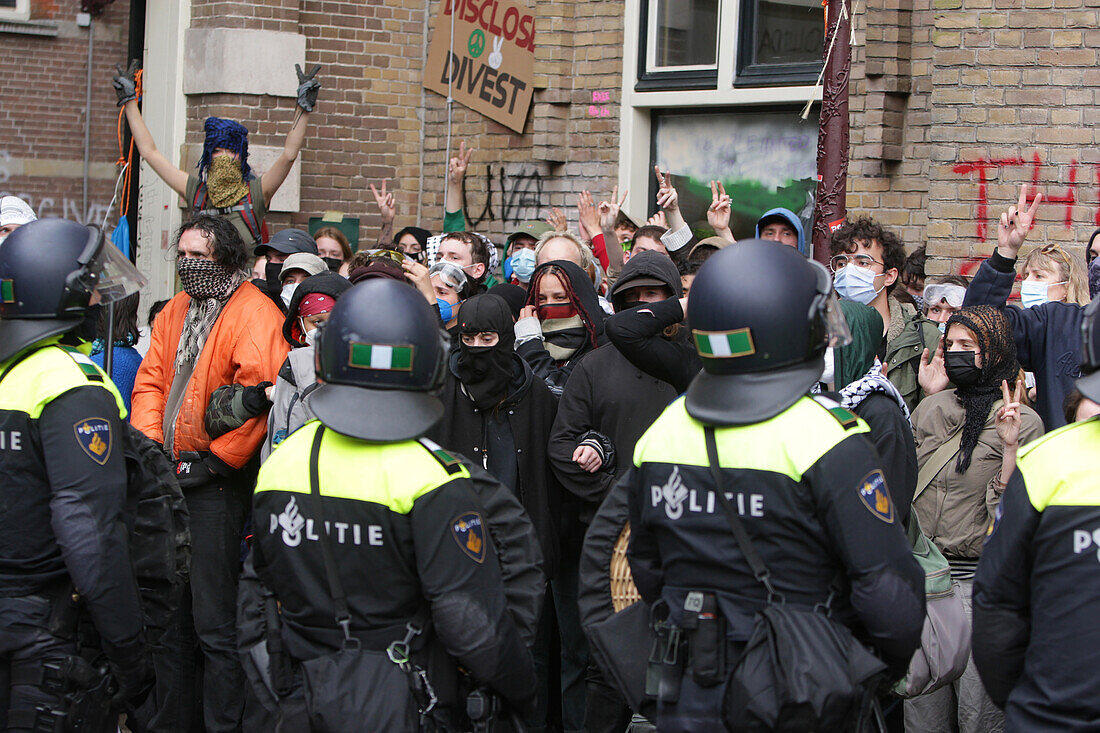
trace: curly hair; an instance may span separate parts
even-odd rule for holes
[[[207,239],[212,241],[211,251],[214,261],[231,270],[250,270],[250,260],[248,248],[234,225],[225,218],[217,215],[198,213],[183,222],[175,234],[173,250],[177,248],[182,235],[189,230],[200,230]]]
[[[896,281],[887,287],[887,292],[891,293],[897,285],[906,260],[906,255],[904,247],[897,235],[870,217],[862,216],[854,221],[846,220],[832,235],[830,242],[830,256],[854,252],[860,244],[867,246],[877,241],[883,249],[884,272],[894,269],[900,274]]]
[[[1015,341],[1008,320],[999,309],[987,305],[979,305],[962,308],[950,317],[946,324],[946,331],[949,335],[952,324],[958,324],[973,332],[978,342],[981,359],[981,377],[974,386],[956,388],[957,397],[964,407],[965,415],[960,450],[956,465],[958,472],[963,474],[969,467],[972,454],[994,403],[999,395],[1002,379],[1014,383],[1020,372]]]

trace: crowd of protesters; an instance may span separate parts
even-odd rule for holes
[[[157,689],[131,719],[134,729],[227,731],[266,725],[250,694],[238,649],[237,596],[243,553],[251,538],[250,495],[258,467],[313,416],[308,397],[317,386],[315,344],[338,300],[356,284],[377,278],[402,283],[424,298],[451,339],[441,394],[445,414],[426,437],[483,468],[514,494],[529,517],[541,551],[546,590],[542,608],[526,621],[538,676],[537,703],[524,717],[527,730],[620,731],[644,725],[590,655],[578,600],[587,582],[581,570],[586,535],[612,489],[631,467],[635,445],[661,412],[687,388],[701,367],[685,316],[694,278],[709,256],[737,244],[730,229],[731,199],[715,181],[705,231],[685,223],[672,175],[656,169],[658,193],[647,221],[631,221],[615,188],[605,201],[579,191],[574,229],[563,211],[519,224],[499,243],[469,228],[460,195],[474,150],[463,145],[450,163],[442,233],[401,219],[387,182],[371,186],[383,222],[376,241],[356,252],[337,227],[260,233],[267,205],[297,156],[316,95],[315,80],[299,72],[301,115],[278,162],[259,179],[248,171],[247,133],[238,123],[210,118],[199,175],[183,173],[158,153],[124,81],[115,83],[141,155],[193,209],[175,237],[182,292],[140,318],[136,294],[113,308],[113,374],[133,426],[161,445],[173,461],[190,509],[193,556],[189,588],[173,635],[154,655]],[[1021,449],[1047,432],[1100,413],[1100,407],[1073,388],[1080,374],[1082,313],[1100,284],[1100,229],[1080,248],[1040,243],[1018,259],[1042,200],[1023,185],[1018,202],[1001,215],[997,247],[972,276],[925,274],[925,251],[868,216],[845,221],[830,237],[829,265],[852,343],[830,351],[814,392],[829,395],[868,424],[900,522],[915,521],[947,561],[968,615],[981,609],[981,554]],[[992,732],[1006,729],[1005,703],[1013,689],[977,655],[958,678],[930,693],[885,704],[890,730]],[[779,208],[761,212],[754,234],[810,254],[804,223],[795,212]],[[0,201],[0,240],[35,217],[25,203],[11,196]],[[103,316],[91,352],[101,365],[108,327]],[[974,648],[986,648],[995,631],[974,625]]]

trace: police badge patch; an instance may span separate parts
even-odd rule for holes
[[[478,563],[483,563],[485,556],[485,534],[482,517],[477,512],[467,512],[452,520],[452,534],[462,551]]]
[[[111,452],[112,440],[111,426],[108,420],[101,418],[87,418],[74,424],[74,430],[78,443],[84,452],[94,461],[101,466],[106,464]]]
[[[861,501],[868,510],[879,519],[889,524],[894,522],[894,509],[883,474],[880,470],[875,470],[867,475],[859,484],[859,496]]]

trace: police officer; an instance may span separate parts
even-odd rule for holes
[[[7,238],[0,252],[0,728],[19,730],[116,730],[118,707],[149,686],[151,669],[142,635],[142,613],[128,546],[127,475],[123,454],[125,407],[121,396],[106,375],[86,356],[98,315],[88,304],[117,300],[137,290],[145,281],[98,229],[59,219],[41,219],[19,228]],[[90,618],[117,689],[113,699],[114,721],[110,720],[111,695],[90,699],[91,689],[105,691],[104,676],[77,657],[76,618],[72,604],[77,597]]]
[[[806,395],[822,372],[825,348],[850,340],[824,268],[783,245],[753,239],[718,252],[702,268],[694,281],[687,313],[703,368],[682,397],[671,404],[636,444],[633,470],[626,476],[632,532],[628,556],[636,585],[646,602],[667,602],[670,623],[687,636],[688,662],[673,685],[662,679],[663,694],[658,700],[658,728],[662,731],[722,731],[722,684],[700,685],[698,679],[724,680],[753,628],[753,615],[768,603],[768,593],[753,575],[717,496],[708,458],[706,431],[713,431],[722,489],[771,575],[772,588],[790,604],[811,606],[831,601],[832,615],[876,649],[898,678],[919,643],[924,614],[924,580],[900,525],[865,423],[832,402]],[[723,669],[692,669],[724,657]],[[735,731],[741,720],[724,721]]]
[[[296,662],[307,662],[339,651],[351,637],[367,650],[387,650],[394,641],[409,640],[413,651],[410,672],[420,677],[414,702],[421,712],[446,725],[455,725],[465,716],[465,692],[460,692],[455,663],[466,669],[474,681],[524,711],[533,704],[536,682],[532,660],[508,614],[496,552],[487,531],[487,515],[463,463],[421,436],[443,416],[439,393],[449,346],[433,311],[415,289],[394,281],[373,278],[357,285],[341,296],[321,334],[317,345],[319,386],[307,400],[317,417],[287,438],[262,465],[254,497],[255,546],[252,558],[258,577],[279,601],[286,650]],[[372,707],[358,717],[363,729],[391,729],[373,717],[394,712]],[[325,542],[333,549],[335,585],[326,570]],[[381,700],[376,693],[365,704],[402,706],[403,699]],[[311,460],[318,465],[316,496],[311,494]],[[310,689],[314,702],[326,691]]]
[[[1100,478],[1095,459],[1100,448],[1100,418],[1096,417],[1058,429],[1020,449],[1016,468],[1002,496],[975,575],[973,591],[973,659],[989,697],[1005,710],[1005,730],[1030,732],[1095,730],[1100,716],[1100,677],[1096,672],[1100,649]],[[1077,389],[1089,400],[1100,401],[1100,300],[1095,300],[1084,309],[1081,331],[1084,357]]]

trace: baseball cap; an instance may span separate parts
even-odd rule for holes
[[[285,254],[301,253],[318,254],[316,243],[308,233],[298,229],[284,229],[274,234],[268,242],[257,245],[254,249],[254,254],[259,256],[265,254],[268,249]]]
[[[279,276],[281,280],[290,270],[301,270],[312,276],[328,270],[326,263],[317,255],[303,252],[298,252],[290,254],[282,264]]]
[[[0,199],[0,226],[21,226],[36,220],[37,217],[31,207],[21,198],[14,196],[5,196]]]
[[[544,221],[532,220],[528,220],[523,222],[514,230],[508,234],[506,241],[506,246],[511,244],[514,238],[521,235],[529,236],[537,240],[543,234],[554,229]]]

